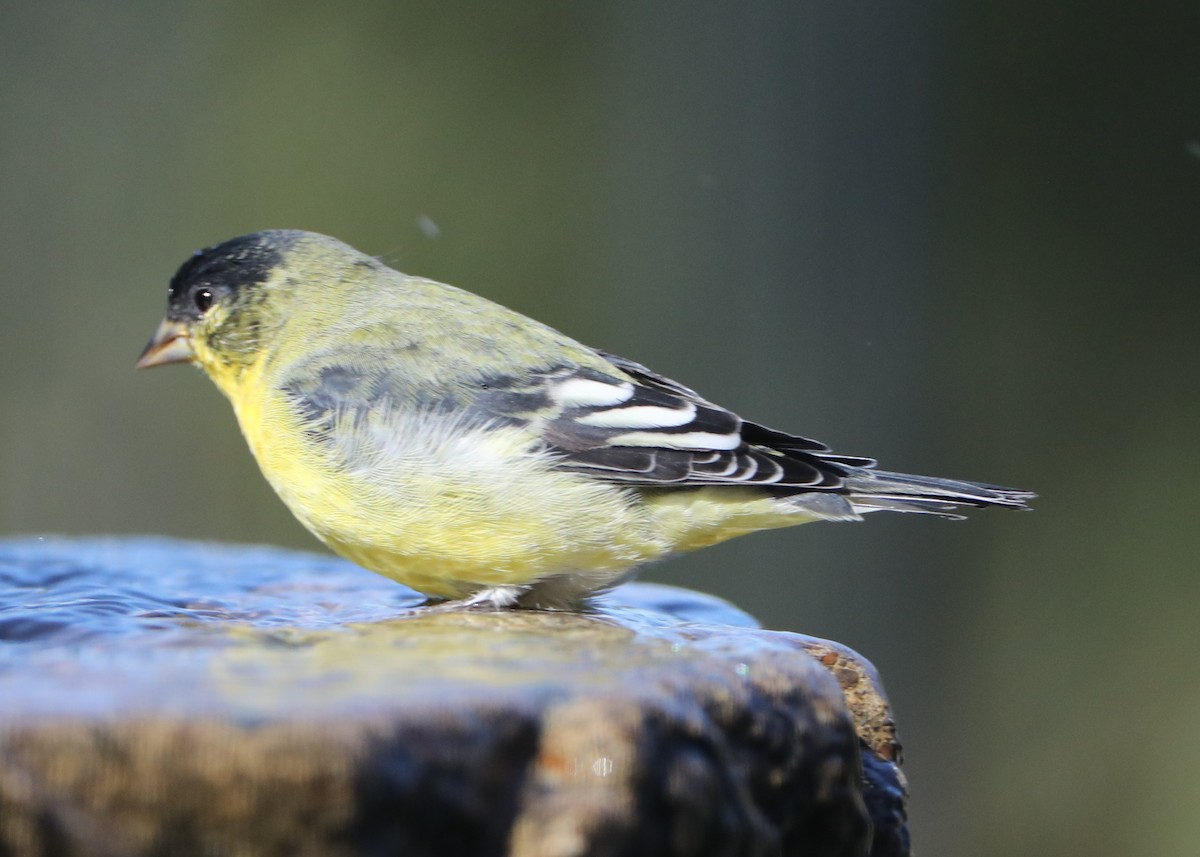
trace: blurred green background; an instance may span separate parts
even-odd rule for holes
[[[1042,495],[1033,514],[980,513],[964,524],[897,516],[762,534],[659,566],[645,576],[723,594],[774,627],[832,637],[858,648],[882,669],[906,740],[915,844],[923,855],[1194,855],[1200,847],[1200,747],[1192,727],[1200,704],[1198,530],[1197,278],[1200,255],[1200,4],[779,2],[750,4],[307,2],[46,2],[0,4],[0,533],[151,533],[318,548],[265,486],[238,434],[231,410],[200,373],[181,368],[135,374],[131,364],[163,312],[167,278],[193,249],[263,227],[296,227],[331,233],[402,268],[475,290],[676,378],[752,418],[879,458],[890,468],[1032,487]]]

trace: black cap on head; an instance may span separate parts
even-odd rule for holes
[[[167,317],[177,320],[195,319],[200,313],[192,296],[199,289],[208,289],[217,294],[228,294],[264,281],[269,278],[272,271],[282,263],[285,252],[305,233],[289,230],[269,230],[242,236],[197,251],[177,271],[170,281]]]

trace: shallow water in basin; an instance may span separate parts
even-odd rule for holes
[[[687,622],[754,628],[754,620],[721,600],[669,587],[632,583],[601,599],[589,614],[427,614],[415,609],[425,600],[420,594],[337,558],[265,547],[222,545],[157,538],[31,538],[0,540],[0,717],[92,716],[155,711],[195,715],[212,710],[253,718],[299,707],[309,711],[369,707],[407,687],[410,698],[418,686],[436,697],[454,677],[469,688],[501,688],[512,681],[528,681],[583,651],[603,651],[602,639],[637,631],[648,659],[685,644],[671,636]]]

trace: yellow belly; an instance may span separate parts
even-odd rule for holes
[[[356,425],[337,427],[322,441],[307,433],[283,396],[244,396],[234,404],[243,432],[268,481],[300,521],[334,551],[363,566],[431,595],[454,597],[495,585],[527,585],[558,573],[588,574],[597,589],[632,567],[665,554],[671,545],[655,531],[636,493],[551,468],[548,458],[528,452],[529,440],[517,431],[464,429],[442,415],[415,416],[381,412]]]

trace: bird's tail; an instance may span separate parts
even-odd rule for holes
[[[845,477],[846,496],[857,514],[881,510],[930,514],[957,519],[964,517],[956,511],[961,507],[985,507],[992,506],[1019,509],[1029,509],[1026,501],[1036,496],[1034,492],[989,484],[859,468],[854,468],[851,474]]]

